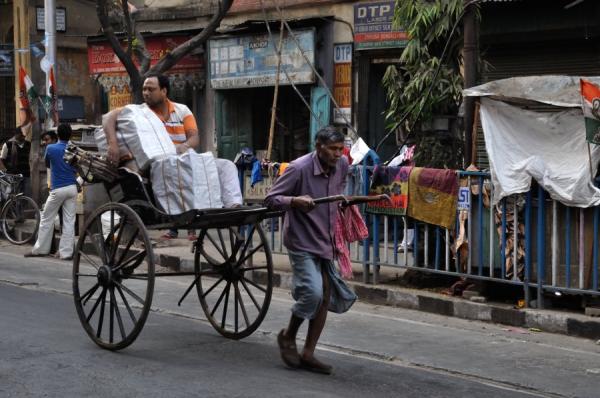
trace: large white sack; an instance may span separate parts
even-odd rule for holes
[[[192,150],[188,150],[184,155],[172,155],[151,163],[151,177],[154,196],[158,205],[167,213],[174,215],[193,209],[222,208],[221,192],[218,172],[215,160],[211,152],[199,154]]]
[[[227,159],[216,158],[215,160],[218,171],[221,191],[221,196],[224,207],[229,208],[234,206],[243,204],[243,198],[240,185],[238,170],[234,163]]]
[[[581,109],[574,109],[553,113],[544,113],[526,110],[501,102],[481,97],[481,120],[485,138],[486,149],[489,157],[493,187],[493,203],[496,204],[502,198],[513,194],[526,192],[530,189],[532,177],[555,199],[566,205],[580,207],[588,207],[600,204],[600,190],[593,186],[591,175],[595,175],[600,156],[600,146],[591,144],[591,154],[593,168],[590,172],[590,163],[583,115]]]
[[[126,105],[121,111],[117,119],[117,138],[121,156],[131,153],[136,161],[138,168],[142,170],[149,166],[152,161],[164,158],[168,156],[176,154],[176,149],[167,132],[163,123],[153,111],[146,104],[138,105]],[[104,153],[108,151],[108,147],[105,135],[103,129],[97,129],[94,134],[99,152]]]

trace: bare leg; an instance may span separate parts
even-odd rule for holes
[[[292,314],[287,328],[284,333],[284,334],[286,338],[291,340],[292,339],[295,341],[299,328],[304,320],[303,318],[300,318]]]
[[[323,282],[323,299],[317,315],[314,319],[310,320],[305,345],[301,357],[306,360],[311,360],[314,356],[314,352],[319,338],[324,327],[327,316],[330,298],[330,289],[328,276],[323,266],[321,271]]]

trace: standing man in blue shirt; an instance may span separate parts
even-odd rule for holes
[[[51,181],[50,192],[41,215],[41,220],[36,243],[30,253],[25,254],[25,257],[47,256],[50,251],[55,217],[62,206],[63,218],[63,224],[59,247],[59,257],[64,260],[72,260],[74,241],[74,229],[75,225],[77,189],[76,180],[76,172],[74,168],[65,162],[63,158],[66,147],[72,133],[71,127],[65,123],[58,126],[57,132],[59,141],[55,144],[51,144],[47,146],[45,157],[47,166],[51,169]]]

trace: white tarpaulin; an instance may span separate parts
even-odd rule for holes
[[[536,102],[562,107],[573,108],[581,108],[580,77],[572,76],[549,76],[530,76],[509,78],[494,81],[463,90],[463,96],[484,97],[490,97],[493,99],[517,103]],[[583,78],[597,85],[600,85],[600,77],[585,77]]]
[[[581,109],[571,109],[554,113],[545,113],[530,111],[498,101],[483,97],[481,101],[481,120],[485,138],[486,148],[489,157],[494,191],[494,203],[511,194],[528,192],[533,177],[553,198],[569,206],[588,207],[600,204],[600,191],[593,186],[591,175],[595,175],[600,155],[600,146],[591,144],[593,174],[590,169],[583,114]]]

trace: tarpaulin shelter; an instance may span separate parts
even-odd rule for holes
[[[581,109],[580,78],[575,76],[529,76],[498,80],[464,90],[464,96],[480,97],[481,122],[484,134],[494,192],[493,199],[494,204],[506,196],[530,191],[532,177],[555,199],[566,205],[581,207],[588,207],[600,204],[600,190],[593,185],[592,176],[595,176],[600,158],[600,146],[591,144],[588,151],[583,113]],[[545,112],[527,109],[528,105],[552,105],[551,111]],[[600,85],[600,77],[584,77],[589,81]]]

